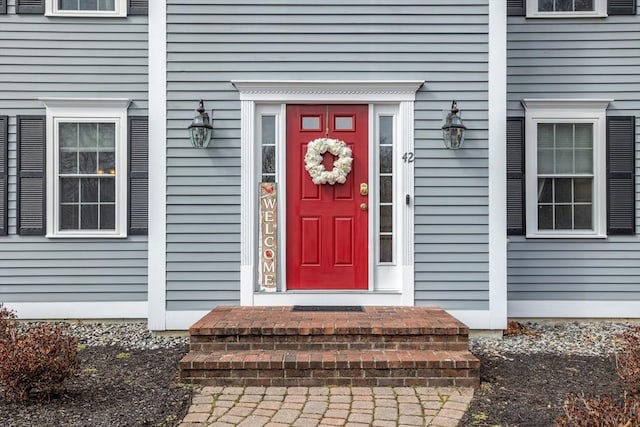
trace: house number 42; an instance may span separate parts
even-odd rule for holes
[[[402,158],[405,163],[410,163],[414,162],[415,159],[414,154],[413,152],[405,152]]]

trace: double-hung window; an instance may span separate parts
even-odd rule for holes
[[[44,99],[47,109],[47,146],[46,150],[47,168],[47,237],[125,237],[127,222],[127,117],[128,99],[89,100],[85,99]]]
[[[561,18],[582,17],[607,17],[607,0],[527,0],[527,17],[557,17]]]
[[[606,108],[610,100],[523,100],[526,110],[525,156],[527,237],[606,237]]]
[[[53,16],[100,16],[123,17],[127,16],[127,5],[125,0],[46,0],[46,15]]]

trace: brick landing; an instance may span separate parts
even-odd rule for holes
[[[479,382],[479,362],[468,350],[468,328],[463,324],[440,309],[424,307],[366,307],[364,312],[293,312],[291,307],[218,307],[190,327],[191,351],[180,362],[182,381],[211,385],[264,386],[313,386],[336,385],[367,386],[477,386]]]

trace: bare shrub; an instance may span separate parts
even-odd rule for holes
[[[621,404],[617,402],[609,396],[599,397],[586,397],[574,394],[570,394],[564,404],[565,414],[555,419],[555,427],[640,427],[640,398],[637,396],[632,396],[625,399]]]
[[[616,372],[623,385],[632,393],[640,393],[640,327],[636,327],[624,333],[621,338],[623,342],[621,351],[616,353]]]
[[[78,373],[80,364],[77,354],[77,338],[65,334],[65,328],[59,325],[41,324],[24,329],[18,328],[15,314],[0,304],[0,383],[6,398],[27,400],[32,392],[38,392],[47,395],[61,391],[65,380]]]
[[[540,333],[531,329],[525,325],[515,320],[508,321],[508,328],[502,332],[504,336],[509,336],[524,335],[528,337],[535,337],[540,335]]]

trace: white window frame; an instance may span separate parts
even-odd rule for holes
[[[606,238],[606,108],[612,100],[606,99],[574,100],[552,99],[548,100],[532,99],[526,99],[522,101],[525,108],[525,174],[526,226],[528,238]],[[594,132],[593,145],[593,230],[538,230],[538,206],[537,195],[538,191],[537,142],[537,123],[592,123]]]
[[[127,0],[114,0],[115,11],[78,10],[63,10],[59,8],[59,0],[46,0],[45,5],[45,15],[48,16],[75,17],[127,17]]]
[[[539,0],[527,0],[526,9],[527,13],[526,14],[528,18],[574,18],[597,17],[607,17],[607,0],[594,0],[594,11],[575,11],[553,12],[542,12],[538,11],[538,6]]]
[[[46,183],[47,231],[46,236],[50,238],[127,238],[127,200],[128,167],[127,160],[128,146],[127,137],[128,133],[127,110],[131,100],[122,98],[104,99],[51,98],[41,98],[46,107]],[[60,230],[59,193],[59,186],[58,171],[59,167],[58,150],[58,123],[71,121],[116,123],[116,154],[115,197],[116,205],[114,230]]]

